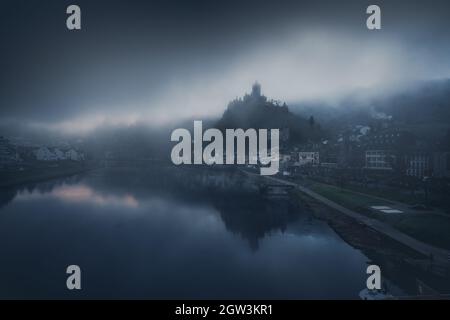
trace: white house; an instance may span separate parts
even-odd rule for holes
[[[40,161],[57,161],[58,159],[57,155],[49,150],[47,147],[41,147],[35,151],[35,155],[37,160]]]

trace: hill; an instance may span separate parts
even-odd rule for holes
[[[256,82],[253,86],[251,94],[247,94],[242,98],[236,99],[230,102],[220,120],[216,123],[216,127],[223,131],[227,128],[235,128],[250,129],[248,128],[260,129],[264,128],[268,129],[277,128],[281,130],[281,136],[288,134],[290,143],[302,143],[308,141],[313,141],[319,139],[322,134],[320,126],[315,122],[314,118],[307,119],[293,113],[289,109],[286,103],[281,104],[279,101],[269,100],[261,94],[261,87]]]
[[[373,126],[378,120],[386,120],[398,127],[404,128],[422,137],[431,139],[442,138],[450,128],[450,79],[416,83],[400,90],[386,94],[380,94],[380,92],[360,91],[346,97],[334,105],[318,102],[292,104],[291,110],[298,114],[312,114],[316,120],[321,122],[322,126],[333,132],[349,125],[364,125]]]

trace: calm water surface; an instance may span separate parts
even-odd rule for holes
[[[79,176],[32,185],[9,191],[3,191],[0,213],[0,298],[9,298],[243,298],[358,298],[358,294],[365,286],[368,257],[342,240],[325,222],[315,219],[308,209],[291,201],[273,201],[263,198],[253,190],[252,184],[239,176],[226,173],[179,173],[170,175],[162,170],[144,173],[140,170],[121,169],[109,170],[101,169]],[[67,291],[65,268],[72,264],[80,265],[82,272],[82,290],[78,292]]]

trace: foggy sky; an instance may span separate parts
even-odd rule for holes
[[[446,1],[167,1],[78,1],[47,0],[43,1],[1,1],[0,20],[1,49],[0,56],[0,123],[15,123],[76,133],[86,131],[107,124],[130,124],[142,122],[153,126],[184,118],[219,116],[230,100],[249,91],[252,83],[257,80],[262,84],[263,92],[267,97],[292,103],[316,99],[332,101],[359,88],[379,88],[387,90],[403,86],[411,81],[450,77],[450,3]],[[367,31],[365,10],[369,4],[378,4],[382,11],[382,30]],[[82,31],[66,30],[66,6],[78,3],[82,12]]]

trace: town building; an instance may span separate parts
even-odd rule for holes
[[[367,169],[382,170],[392,170],[393,168],[393,161],[395,156],[389,151],[385,150],[367,150],[365,153],[365,168]]]
[[[433,170],[433,176],[437,178],[450,178],[450,152],[435,152],[433,155],[433,162],[432,166]]]
[[[297,164],[298,166],[313,165],[319,165],[320,163],[319,152],[315,151],[309,152],[301,151],[303,152],[299,152],[299,156]]]
[[[416,153],[414,154],[408,155],[404,158],[406,158],[406,175],[415,177],[419,178],[423,178],[430,175],[431,171],[431,165],[430,156],[425,153]]]

